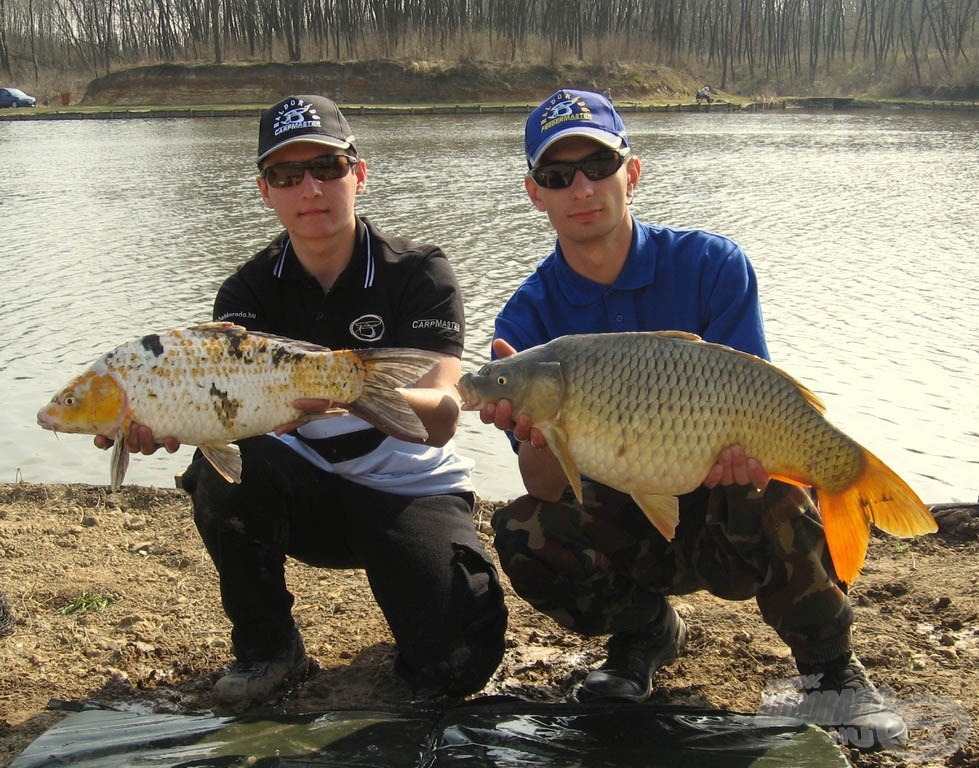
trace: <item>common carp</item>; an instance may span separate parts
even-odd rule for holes
[[[891,534],[906,537],[938,530],[934,518],[912,489],[885,464],[823,417],[824,405],[814,393],[779,368],[759,358],[684,332],[671,331],[570,335],[484,365],[477,373],[464,374],[457,385],[467,411],[504,398],[512,401],[514,414],[528,413],[560,463],[580,503],[582,475],[630,494],[656,528],[671,541],[678,521],[678,496],[698,488],[724,447],[739,444],[775,478],[816,489],[826,540],[839,578],[851,584],[863,564],[872,524]]]
[[[414,349],[371,349],[335,351],[309,343],[246,330],[232,323],[210,323],[145,336],[112,349],[59,391],[36,415],[41,427],[57,432],[105,435],[115,441],[111,466],[112,489],[117,490],[124,479],[129,455],[124,442],[133,423],[145,425],[158,437],[173,437],[185,444],[195,445],[228,482],[241,482],[241,454],[232,441],[266,433],[281,425],[320,418],[326,415],[305,415],[291,405],[299,398],[324,398],[343,405],[343,409],[394,435],[408,439],[426,439],[427,430],[398,389],[415,382],[439,361],[435,354]]]

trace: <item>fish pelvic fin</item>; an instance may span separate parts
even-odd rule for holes
[[[199,446],[202,454],[214,468],[227,482],[236,484],[241,482],[242,463],[239,446],[229,443],[223,444],[211,444]]]
[[[906,482],[874,455],[865,450],[866,461],[863,471],[849,487],[835,494],[816,487],[827,543],[838,577],[849,585],[854,582],[864,562],[872,525],[895,536],[909,537],[938,531],[938,526],[932,514]]]
[[[677,496],[660,494],[647,494],[633,493],[632,498],[657,530],[661,533],[667,541],[672,541],[675,535],[675,531],[679,521],[679,502]]]
[[[399,390],[417,381],[437,364],[440,358],[433,353],[407,348],[380,348],[355,351],[365,366],[365,378],[361,394],[355,402],[347,405],[349,411],[389,434],[402,439],[423,441],[429,437],[427,429]]]
[[[126,434],[120,429],[116,434],[114,441],[110,464],[111,491],[115,492],[119,490],[123,482],[129,463],[129,452],[125,444]]]
[[[801,488],[808,489],[812,487],[811,483],[796,478],[785,474],[781,474],[773,471],[770,475],[770,479],[777,480],[787,484],[793,485]]]
[[[564,428],[552,423],[545,426],[539,427],[547,442],[548,446],[559,462],[571,486],[576,498],[579,503],[583,502],[582,484],[580,472],[568,446],[568,437]]]

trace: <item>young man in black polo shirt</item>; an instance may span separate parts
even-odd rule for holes
[[[183,478],[183,486],[193,497],[196,524],[219,573],[223,606],[230,619],[236,661],[214,687],[222,703],[239,707],[267,700],[306,674],[309,662],[291,611],[293,600],[283,577],[286,555],[323,568],[364,568],[397,643],[396,669],[419,695],[461,696],[479,690],[497,667],[503,655],[506,612],[497,573],[476,535],[472,517],[471,463],[455,454],[451,441],[460,414],[457,390],[464,336],[463,302],[452,269],[440,248],[386,235],[355,213],[355,199],[367,185],[367,164],[357,153],[350,127],[332,100],[317,96],[292,96],[271,107],[261,117],[258,156],[260,193],[286,229],[224,282],[215,300],[214,319],[334,348],[416,347],[437,353],[441,361],[405,394],[430,434],[424,445],[394,438],[351,415],[318,420],[288,431],[241,441],[242,484],[228,484],[198,453]],[[144,427],[130,435],[129,450],[155,451],[156,439]],[[302,401],[296,405],[312,412],[328,407],[322,401]]]

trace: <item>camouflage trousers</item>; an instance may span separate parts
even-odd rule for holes
[[[680,497],[679,523],[673,541],[665,541],[629,496],[597,483],[584,483],[583,504],[577,503],[569,487],[560,501],[551,503],[523,495],[494,514],[495,545],[503,568],[516,592],[534,607],[569,628],[586,635],[635,631],[658,619],[666,608],[666,596],[705,590],[725,600],[756,599],[764,620],[788,644],[797,660],[814,664],[835,659],[850,649],[850,629],[853,617],[845,586],[837,580],[816,508],[805,490],[772,480],[762,497],[746,486],[702,488]]]

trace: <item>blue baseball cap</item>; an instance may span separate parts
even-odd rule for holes
[[[612,149],[628,148],[628,140],[624,122],[607,97],[593,92],[568,89],[562,89],[557,91],[540,104],[528,117],[525,129],[525,151],[529,167],[534,168],[546,150],[556,141],[572,136],[586,137]]]

